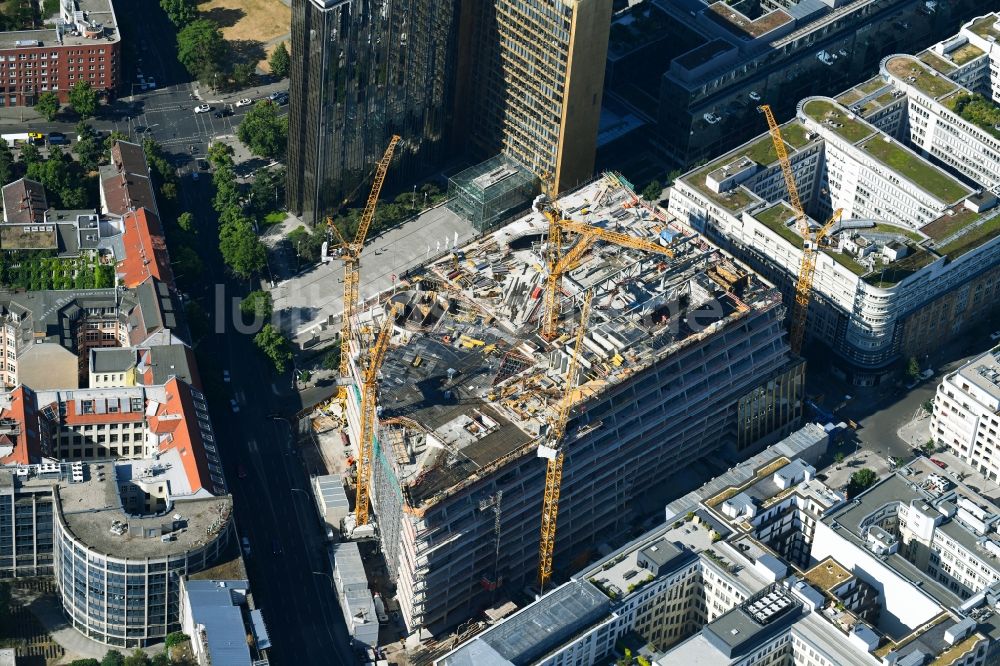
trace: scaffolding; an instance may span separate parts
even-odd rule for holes
[[[480,232],[488,230],[505,219],[512,213],[527,205],[538,190],[537,176],[504,155],[498,155],[484,162],[464,170],[449,179],[448,195],[449,199],[448,208],[467,220]]]

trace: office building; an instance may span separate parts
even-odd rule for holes
[[[640,3],[615,15],[609,44],[605,126],[609,142],[639,124],[645,141],[631,143],[637,150],[650,149],[671,164],[687,169],[721,154],[760,133],[759,103],[769,103],[781,120],[794,116],[796,100],[844,89],[874,73],[883,57],[900,51],[914,52],[950,35],[956,27],[973,16],[1000,9],[997,0],[962,0],[929,4],[907,0],[799,0],[765,3],[706,0],[684,3],[655,0]],[[623,160],[629,160],[628,150],[614,153]]]
[[[794,435],[667,506],[665,523],[574,575],[570,581],[437,658],[439,666],[529,664],[560,665],[613,661],[629,652],[655,664],[763,665],[788,663],[833,666],[949,664],[968,666],[991,663],[1000,655],[1000,618],[995,607],[1000,571],[994,561],[996,515],[974,489],[949,481],[926,458],[914,461],[850,502],[818,480],[812,462],[818,461],[827,447],[822,428],[810,424]],[[809,517],[813,531],[801,541],[807,555],[797,563],[787,560],[773,537],[773,527],[798,514]]]
[[[454,114],[458,36],[458,0],[356,3],[327,0],[294,0],[292,7],[292,64],[290,97],[287,199],[288,208],[310,225],[320,222],[343,204],[364,196],[371,172],[394,133],[402,136],[389,177],[391,181],[408,183],[433,173],[450,151],[448,131]]]
[[[33,106],[41,94],[48,92],[56,93],[63,104],[68,102],[70,89],[79,82],[86,82],[104,96],[113,97],[121,83],[122,70],[121,55],[121,35],[111,0],[58,0],[59,13],[54,24],[43,28],[0,32],[0,106]]]
[[[562,316],[565,334],[548,343],[537,336],[545,275],[533,267],[544,261],[539,241],[547,232],[547,220],[536,211],[406,275],[390,301],[404,305],[380,374],[378,447],[373,468],[373,499],[383,548],[406,626],[434,631],[460,623],[486,605],[499,587],[515,589],[535,581],[545,464],[535,456],[539,441],[561,396],[583,292],[593,293],[593,307],[581,350],[578,404],[568,425],[556,554],[559,563],[581,558],[628,523],[638,498],[662,472],[726,450],[737,460],[788,432],[801,418],[802,364],[792,362],[780,328],[784,312],[774,288],[688,228],[645,207],[628,187],[610,174],[559,199],[561,211],[584,224],[607,226],[670,251],[673,257],[597,241],[563,279]],[[360,394],[349,391],[347,414],[352,441],[358,440]],[[389,302],[359,316],[358,327],[381,327]],[[495,537],[493,503],[499,495],[500,537]]]
[[[474,4],[469,117],[469,134],[483,156],[503,153],[535,174],[548,174],[557,193],[572,188],[592,179],[603,90],[605,64],[612,5],[612,0],[490,0]]]
[[[930,433],[933,440],[938,446],[946,447],[955,455],[978,471],[987,479],[995,482],[1000,474],[1000,456],[995,450],[999,446],[997,433],[1000,428],[1000,362],[997,348],[969,361],[962,367],[944,376],[936,391],[930,423]]]
[[[831,228],[817,261],[806,336],[833,350],[836,370],[858,385],[874,385],[893,375],[901,359],[926,356],[941,337],[954,335],[994,307],[1000,248],[995,231],[998,219],[996,170],[999,158],[990,129],[977,125],[955,110],[972,100],[991,106],[993,79],[987,43],[976,34],[996,21],[996,14],[967,23],[958,36],[916,56],[896,55],[883,59],[880,75],[833,98],[813,97],[800,101],[796,118],[781,127],[799,192],[812,225],[823,224],[836,209],[842,209],[842,222]],[[671,212],[699,229],[780,285],[789,301],[801,259],[801,241],[770,135],[766,133],[679,179],[668,206]]]

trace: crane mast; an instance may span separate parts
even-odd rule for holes
[[[779,127],[769,105],[762,105],[758,109],[764,113],[796,218],[796,223],[803,238],[802,256],[795,288],[795,298],[790,329],[789,342],[792,352],[797,355],[801,353],[805,332],[819,246],[830,230],[841,218],[843,210],[839,208],[821,229],[814,233],[810,228],[807,217],[802,206],[795,181],[793,172]]]
[[[566,374],[565,386],[556,417],[551,422],[546,444],[539,444],[538,456],[547,458],[546,477],[542,507],[538,577],[541,593],[552,576],[552,564],[555,542],[564,455],[562,448],[562,442],[572,406],[578,365],[589,316],[592,292],[588,291],[584,299],[572,354]]]
[[[368,363],[363,373],[360,439],[358,443],[357,485],[355,513],[357,526],[369,523],[369,504],[371,475],[370,471],[371,465],[377,402],[377,374],[386,354],[395,319],[403,305],[397,303],[393,305],[382,325],[375,343],[369,353]]]
[[[376,165],[373,184],[357,229],[353,242],[347,243],[341,235],[342,247],[342,257],[344,264],[344,287],[341,341],[341,352],[340,373],[341,377],[348,377],[350,372],[350,348],[353,332],[351,323],[359,295],[360,265],[360,257],[369,228],[373,220],[380,192],[396,146],[400,140],[400,136],[393,135],[382,157]],[[340,236],[331,219],[327,217],[327,224]]]

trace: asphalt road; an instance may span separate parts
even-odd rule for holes
[[[273,664],[356,664],[344,620],[332,592],[329,566],[315,504],[309,491],[309,481],[293,442],[291,417],[299,407],[299,399],[286,376],[276,376],[254,347],[251,335],[239,331],[228,318],[229,306],[220,313],[213,312],[214,294],[202,293],[199,298],[212,320],[216,332],[205,337],[198,345],[199,359],[211,359],[199,368],[207,386],[219,386],[222,368],[231,371],[231,384],[221,384],[227,395],[209,395],[215,429],[222,438],[222,458],[234,505],[238,533],[250,539],[251,555],[247,560],[252,590],[268,626],[274,646],[270,654]],[[212,187],[208,179],[183,178],[180,190],[185,208],[194,212],[202,238],[199,249],[207,268],[202,284],[225,287],[227,298],[247,293],[249,286],[227,279],[213,236],[217,221],[210,205]],[[233,396],[239,403],[239,412],[233,414],[227,402]],[[246,468],[247,478],[238,478],[238,466]]]

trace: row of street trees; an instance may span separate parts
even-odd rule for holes
[[[75,113],[83,120],[93,117],[96,113],[99,102],[98,91],[91,86],[89,82],[81,80],[77,82],[69,91],[69,103]],[[35,109],[49,121],[53,121],[59,114],[61,107],[61,103],[57,93],[49,91],[41,93],[36,101]]]

